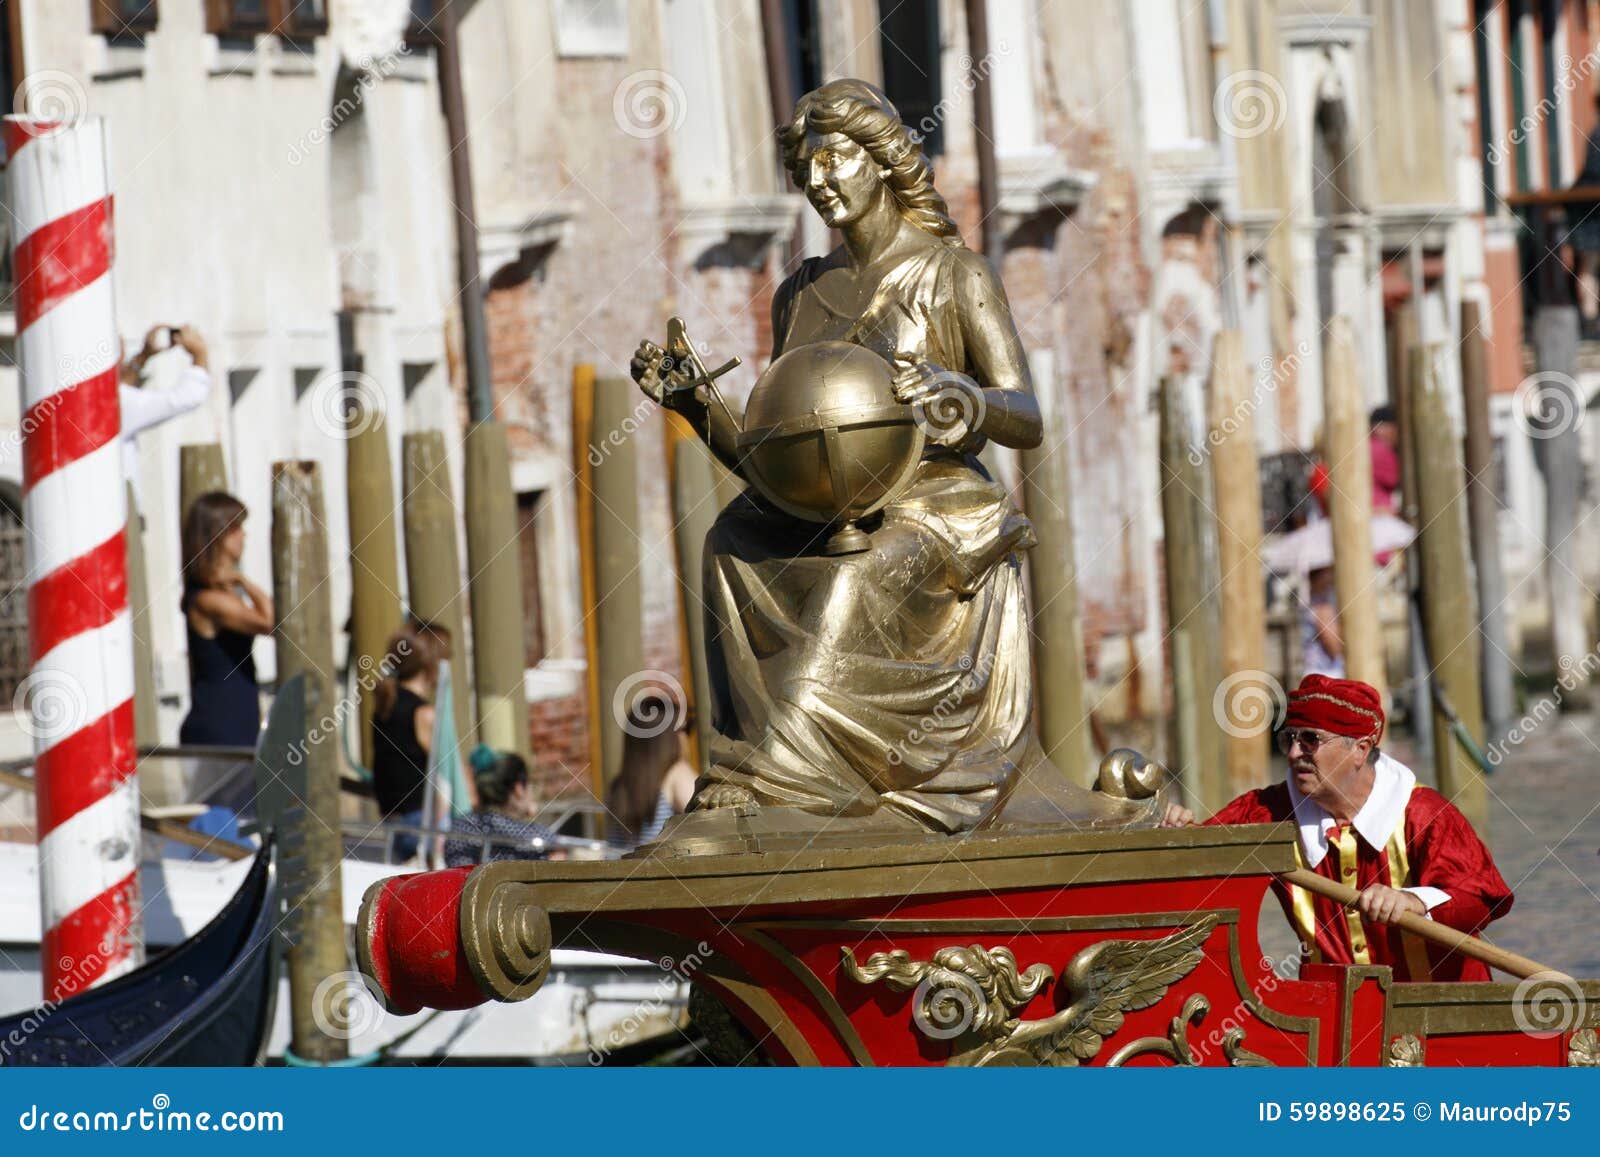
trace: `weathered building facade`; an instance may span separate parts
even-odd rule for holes
[[[6,93],[15,111],[64,118],[93,115],[107,120],[116,230],[114,281],[118,325],[126,353],[134,353],[153,324],[192,324],[208,340],[215,387],[207,405],[139,438],[141,496],[163,735],[174,739],[187,699],[177,496],[180,445],[220,442],[231,488],[251,509],[243,568],[259,582],[270,580],[270,463],[281,458],[311,458],[321,463],[332,568],[329,585],[336,627],[346,620],[350,590],[345,502],[344,404],[354,358],[383,397],[395,454],[405,429],[459,426],[449,368],[455,318],[448,170],[435,73],[426,39],[407,41],[405,6],[341,4],[346,19],[327,20],[320,4],[258,20],[255,6],[180,2],[121,6],[22,0],[7,5],[6,54],[20,82]],[[9,367],[0,383],[0,424],[16,430],[18,390]],[[176,353],[150,361],[151,388],[161,388],[179,368]],[[13,437],[0,474],[15,489],[22,463]],[[264,680],[273,677],[273,647],[261,644],[255,654]],[[342,663],[346,638],[339,634],[335,654]]]
[[[1571,179],[1592,117],[1589,81],[1561,90],[1595,50],[1590,5],[1388,0],[987,0],[894,4],[864,0],[480,0],[463,7],[460,35],[496,408],[510,430],[522,532],[530,722],[547,792],[591,782],[571,399],[575,366],[623,377],[633,348],[677,313],[713,359],[743,358],[730,388],[747,389],[769,356],[771,294],[798,257],[823,252],[830,241],[781,169],[772,133],[785,101],[830,77],[856,75],[884,85],[934,157],[938,183],[971,246],[984,234],[981,154],[993,155],[1000,267],[1051,429],[1070,459],[1079,597],[1096,709],[1108,721],[1163,711],[1164,629],[1154,395],[1163,374],[1180,376],[1199,399],[1217,329],[1240,328],[1260,379],[1249,419],[1264,458],[1307,450],[1321,427],[1322,329],[1338,313],[1353,319],[1369,401],[1390,396],[1396,320],[1407,303],[1455,390],[1460,302],[1478,299],[1490,319],[1496,430],[1504,446],[1508,560],[1514,585],[1537,569],[1537,469],[1512,409],[1523,366],[1514,222],[1491,190],[1528,187],[1523,153],[1546,157],[1545,187]],[[246,568],[266,576],[268,465],[275,457],[317,457],[328,489],[335,621],[349,606],[338,411],[352,365],[382,393],[395,454],[404,431],[443,428],[457,462],[464,411],[447,152],[428,30],[433,4],[330,3],[324,23],[292,24],[289,5],[267,27],[228,26],[232,6],[165,0],[123,32],[99,30],[96,5],[22,0],[11,7],[11,59],[31,75],[60,74],[87,112],[108,117],[116,150],[119,326],[128,340],[156,321],[192,321],[211,337],[220,386],[207,410],[146,437],[142,450],[161,686],[174,732],[185,686],[176,565],[176,446],[221,440],[235,488],[256,513]],[[641,464],[639,536],[646,666],[682,682],[678,567],[671,534],[662,417],[644,404],[625,441]],[[1532,60],[1544,19],[1558,43],[1554,132],[1485,161],[1494,139],[1517,123],[1507,85],[1532,83],[1513,49]],[[987,54],[969,51],[973,12],[986,13]],[[993,133],[979,131],[975,90],[987,84]],[[0,381],[0,423],[16,424],[15,392]],[[1018,463],[998,454],[993,466],[1016,483]]]

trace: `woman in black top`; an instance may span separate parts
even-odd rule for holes
[[[181,606],[185,616],[191,689],[191,708],[180,729],[181,745],[255,746],[260,726],[259,693],[253,657],[253,638],[273,631],[275,613],[272,598],[239,571],[247,509],[237,498],[222,492],[209,492],[196,499],[185,516],[183,534],[185,588]]]
[[[373,771],[375,795],[383,818],[411,824],[421,823],[435,713],[432,702],[437,686],[440,645],[435,634],[407,624],[390,639],[384,669],[388,676],[376,685],[373,721]],[[416,835],[401,833],[395,837],[395,853],[399,859],[409,859],[418,846]]]

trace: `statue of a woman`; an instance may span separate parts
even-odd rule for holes
[[[778,289],[773,308],[774,357],[801,344],[840,339],[873,351],[893,365],[895,398],[921,413],[928,445],[910,483],[884,509],[865,552],[837,556],[823,552],[817,526],[786,516],[752,490],[725,508],[707,539],[703,582],[715,741],[692,808],[791,808],[815,827],[842,817],[865,816],[954,833],[990,823],[1007,802],[1050,800],[1049,818],[1090,823],[1127,822],[1130,806],[1073,786],[1045,760],[1033,735],[1029,623],[1018,553],[1034,544],[1034,529],[976,457],[985,440],[1024,449],[1041,443],[1041,421],[1024,355],[1003,290],[985,258],[966,248],[932,180],[931,168],[883,92],[859,80],[838,80],[804,96],[780,136],[787,167],[823,220],[844,242],[826,257],[809,259]],[[683,413],[727,466],[739,470],[734,418],[687,383],[674,352],[645,341],[631,365],[645,393]]]

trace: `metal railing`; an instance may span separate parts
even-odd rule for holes
[[[363,848],[381,845],[382,863],[395,864],[395,839],[402,834],[415,836],[424,848],[429,840],[443,839],[448,841],[472,844],[478,847],[478,864],[489,863],[492,848],[509,848],[519,852],[549,853],[556,851],[579,853],[585,858],[615,858],[621,854],[619,849],[610,847],[605,841],[578,837],[556,836],[551,839],[535,837],[520,841],[503,834],[470,832],[386,819],[375,824],[359,820],[347,820],[342,822],[342,833],[348,843]]]

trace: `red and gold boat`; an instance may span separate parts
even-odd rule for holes
[[[557,945],[658,960],[695,981],[696,1015],[721,1060],[803,1065],[1188,1065],[1237,1066],[1600,1065],[1600,982],[1552,976],[1512,983],[1400,983],[1386,967],[1303,965],[1297,978],[1280,977],[1260,948],[1257,919],[1273,878],[1296,867],[1290,825],[1170,829],[1003,832],[873,841],[860,833],[803,840],[746,832],[718,846],[671,840],[615,862],[508,862],[392,878],[375,885],[365,898],[357,936],[362,969],[395,1013],[524,999],[541,987]]]

